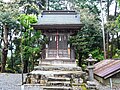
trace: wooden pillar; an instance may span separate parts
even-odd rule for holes
[[[70,49],[70,44],[68,44],[68,58],[70,58],[70,52],[71,54]]]
[[[46,44],[46,58],[48,58],[48,44]]]
[[[56,44],[57,56],[56,58],[59,58],[59,54],[58,56],[59,50],[59,46],[58,48],[59,43],[58,32],[57,30],[56,37]]]

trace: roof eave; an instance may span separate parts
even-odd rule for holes
[[[120,72],[120,68],[119,70],[117,70],[111,73],[104,76],[96,74],[97,73],[94,73],[95,75],[100,77],[106,79]]]
[[[104,79],[106,79],[120,72],[120,68],[119,70],[116,70],[116,71],[109,74],[104,77]]]
[[[55,29],[68,29],[79,30],[85,25],[83,24],[35,24],[31,26],[35,27],[33,28],[37,30],[42,30]]]

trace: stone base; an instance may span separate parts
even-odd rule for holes
[[[95,82],[93,81],[87,81],[86,87],[91,90],[97,90],[97,86]]]
[[[33,84],[39,84],[43,89],[44,90],[75,90],[73,89],[75,84],[76,87],[76,85],[80,85],[83,81],[84,80],[80,78],[84,75],[84,74],[81,69],[82,68],[75,66],[77,65],[69,64],[62,64],[56,65],[58,64],[54,65],[56,64],[52,65],[54,64],[50,65],[52,64],[42,64],[39,66],[35,67],[35,68],[32,72],[31,71],[28,75],[26,79],[26,84],[32,85]]]
[[[50,65],[59,64],[76,64],[75,60],[71,59],[45,59],[43,60],[39,60],[39,64],[52,64]]]
[[[57,70],[58,72],[58,70],[61,71],[82,71],[81,67],[76,66],[76,64],[53,64],[55,65],[51,64],[53,65],[49,64],[40,64],[40,65],[35,67],[34,70],[35,72],[36,70],[43,71],[51,71],[55,70],[53,71]]]
[[[25,84],[21,86],[21,90],[42,90],[44,89],[40,86],[42,85],[36,84]]]

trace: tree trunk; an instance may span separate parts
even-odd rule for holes
[[[117,31],[117,46],[119,50],[120,48],[120,47],[119,44],[120,46],[119,41],[119,36]]]
[[[115,9],[114,16],[118,15],[117,14],[117,2],[116,0]]]
[[[106,58],[110,58],[108,57],[109,55],[109,32],[107,30],[106,34],[107,32],[106,41],[106,52],[107,50],[106,54]]]
[[[114,57],[113,56],[113,46],[114,42],[113,41],[114,35],[112,33],[112,37],[111,46],[111,51],[110,58]]]
[[[0,44],[0,49],[2,47],[1,42],[2,44],[3,38],[2,40],[3,34],[3,27],[2,29],[1,33],[2,31],[1,35]]]
[[[3,42],[4,45],[2,49],[1,62],[1,71],[2,73],[5,72],[5,68],[7,59],[8,47],[8,33],[7,26],[5,24],[3,27],[3,32],[4,32],[3,36],[3,40],[4,44]]]
[[[106,31],[107,35],[106,40],[106,58],[108,58],[109,54],[109,33],[110,32]],[[109,21],[109,0],[107,0],[107,21]]]
[[[32,57],[32,66],[31,70],[34,70],[34,64],[35,66],[34,60],[34,56],[32,54],[33,59]]]
[[[83,53],[79,52],[79,59],[78,64],[81,68],[82,66],[82,54]]]
[[[23,72],[26,73],[28,72],[28,60],[25,60],[24,63],[24,67]]]
[[[117,31],[117,45],[118,49],[120,49],[119,42],[119,35]],[[115,6],[115,10],[114,15],[116,19],[117,13],[117,0]]]
[[[1,58],[2,56],[1,65],[1,73],[4,73],[5,71],[5,67],[7,59],[7,52],[9,51],[3,48],[2,50],[2,54]]]
[[[110,4],[109,6],[109,0],[107,0],[107,21],[109,21],[109,8]]]

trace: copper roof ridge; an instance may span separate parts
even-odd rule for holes
[[[72,12],[77,12],[74,10],[42,10],[45,12],[69,12],[67,11]]]
[[[117,60],[113,60],[118,62],[114,62],[112,63],[110,62],[106,64],[105,65],[104,67],[102,66],[99,68],[97,70],[99,69],[99,71],[101,71],[105,69],[105,68],[109,66],[109,67],[114,65],[120,61]],[[111,64],[110,65],[110,63],[111,63]],[[96,70],[95,70],[95,71],[96,71]]]
[[[51,11],[48,10],[44,10],[44,12],[43,10],[41,14],[44,15],[74,15],[78,14],[76,11],[72,10],[49,10]]]

